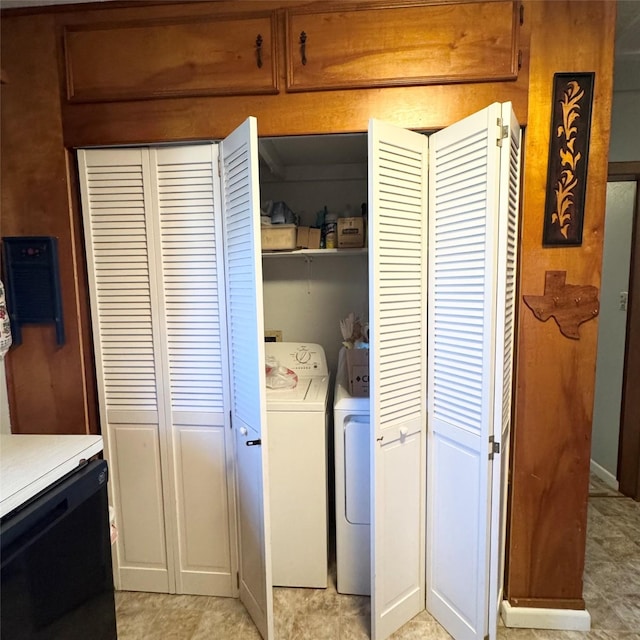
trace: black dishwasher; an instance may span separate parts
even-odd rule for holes
[[[107,463],[101,459],[84,464],[21,507],[6,515],[0,523],[0,639],[5,640],[113,640],[117,638],[113,584],[107,490]]]

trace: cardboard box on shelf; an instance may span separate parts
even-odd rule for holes
[[[347,361],[347,370],[349,381],[349,391],[352,396],[357,397],[369,397],[369,349],[346,349]]]
[[[278,224],[276,225],[263,225],[261,228],[261,242],[263,251],[278,250],[292,250],[296,248],[297,232],[296,225],[290,224]]]
[[[364,248],[364,222],[362,217],[349,217],[347,218],[339,218],[337,224],[337,248]]]
[[[321,243],[321,230],[318,228],[309,228],[309,243],[308,249],[320,249]]]
[[[319,249],[320,245],[321,233],[320,229],[301,226],[299,226],[297,232],[297,237],[296,246],[300,249]]]

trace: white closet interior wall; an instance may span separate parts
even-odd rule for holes
[[[352,311],[368,321],[367,260],[365,252],[359,256],[312,256],[289,259],[268,258],[263,260],[264,321],[266,330],[281,330],[283,341],[320,343],[324,348],[330,370],[335,374],[342,338],[338,322]],[[349,204],[353,216],[361,216],[361,204],[367,201],[367,137],[363,134],[289,137],[260,139],[261,159],[260,176],[261,201],[283,201],[299,216],[301,225],[312,226],[316,225],[316,214],[326,206],[329,212],[342,215]]]

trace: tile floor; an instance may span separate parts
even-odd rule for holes
[[[620,496],[593,477],[590,489],[584,595],[592,620],[592,629],[589,633],[499,628],[498,639],[503,640],[640,640],[640,503]],[[118,592],[116,598],[119,640],[259,640],[260,636],[243,607],[237,599],[124,592]],[[369,638],[369,598],[337,594],[334,579],[326,590],[278,588],[274,590],[274,605],[276,636],[278,640],[358,640]],[[391,637],[395,640],[442,639],[451,638],[430,615],[423,611]]]

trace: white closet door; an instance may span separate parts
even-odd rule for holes
[[[521,130],[510,102],[502,106],[502,124],[508,127],[500,149],[500,194],[499,209],[496,323],[496,392],[494,398],[495,441],[497,445],[492,467],[492,482],[489,621],[489,632],[491,640],[496,639],[499,610],[503,599],[506,522],[512,405],[513,361],[514,352],[518,240],[520,171],[521,161]]]
[[[506,399],[511,397],[509,356],[505,350],[505,318],[512,315],[513,289],[508,300],[505,287],[506,251],[499,236],[504,214],[500,192],[502,136],[500,103],[484,110],[430,137],[429,398],[427,536],[429,540],[427,566],[427,608],[455,639],[462,640],[483,638],[489,633],[490,581],[498,572],[491,570],[491,538],[499,533],[491,528],[492,501],[501,498],[492,494],[492,474],[501,461],[492,452],[491,438],[500,439]],[[517,193],[511,193],[513,214],[517,206]],[[515,243],[511,248],[512,270],[515,266]]]
[[[154,254],[153,235],[151,231],[148,156],[141,149],[78,150],[78,156],[88,269],[101,422],[111,477],[109,486],[120,532],[114,557],[116,587],[120,589],[165,592],[174,591],[172,558],[167,552],[167,546],[172,544],[171,531],[165,529],[166,498],[162,490],[162,460],[168,460],[166,440],[159,431],[164,421],[164,408],[161,399],[162,362],[157,350],[160,334],[155,318],[158,306],[154,261],[149,258]]]
[[[425,607],[425,472],[426,404],[427,214],[428,137],[372,120],[369,129],[369,239],[370,366],[372,509],[371,527],[372,609],[372,637],[377,640],[386,638]]]
[[[270,546],[268,484],[268,455],[262,282],[257,135],[256,118],[250,118],[221,143],[225,259],[227,284],[227,310],[231,376],[231,412],[236,445],[240,557],[240,596],[264,639],[273,638],[273,606]]]
[[[229,516],[234,507],[232,475],[226,469],[233,469],[233,446],[228,427],[228,394],[223,259],[217,145],[208,144],[149,149],[154,203],[154,227],[160,264],[158,297],[160,301],[161,352],[165,377],[163,397],[171,455],[164,490],[172,493],[174,512],[171,519],[176,525],[176,593],[224,596],[234,596],[236,567],[234,518]]]

